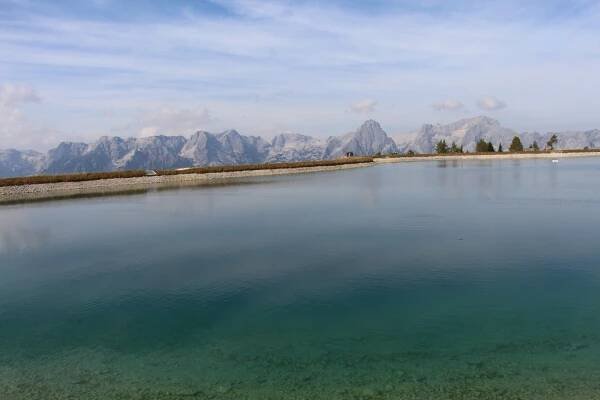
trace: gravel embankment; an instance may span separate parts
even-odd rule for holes
[[[266,176],[298,174],[349,169],[375,165],[372,163],[357,163],[328,166],[306,167],[279,169],[257,170],[198,174],[187,174],[108,179],[78,182],[67,182],[13,186],[0,187],[0,203],[9,203],[49,199],[110,194],[131,192],[172,187],[191,186],[231,183],[242,181],[246,178]]]

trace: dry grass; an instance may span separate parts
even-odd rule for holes
[[[157,171],[158,175],[199,174],[244,171],[272,169],[299,168],[343,165],[347,164],[366,163],[373,162],[373,158],[369,157],[353,157],[344,159],[283,163],[247,164],[223,166],[198,167],[176,170],[163,170]],[[0,180],[0,187],[67,182],[77,182],[107,179],[141,177],[145,176],[145,172],[141,170],[123,171],[71,174],[55,175],[44,175],[24,177],[5,178]]]
[[[558,150],[554,152],[563,153],[591,153],[600,152],[600,149],[568,149],[564,150]]]
[[[9,186],[18,186],[34,184],[59,183],[62,182],[76,182],[120,178],[129,178],[146,176],[144,171],[116,171],[114,172],[80,173],[73,174],[51,175],[43,175],[23,177],[6,178],[0,179],[0,187]]]

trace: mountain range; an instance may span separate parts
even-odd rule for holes
[[[0,150],[0,175],[5,177],[38,174],[50,174],[145,169],[163,169],[202,166],[329,159],[339,158],[349,152],[359,155],[397,152],[397,146],[376,121],[368,120],[358,129],[343,136],[321,139],[299,134],[281,134],[268,141],[256,136],[243,136],[235,130],[229,130],[216,134],[204,131],[198,131],[188,138],[181,136],[157,136],[140,138],[102,137],[93,143],[63,142],[45,154],[33,151]]]
[[[473,151],[480,138],[491,142],[497,147],[500,142],[506,150],[515,135],[519,135],[525,147],[536,141],[542,148],[553,132],[543,134],[535,132],[519,133],[503,126],[492,118],[481,116],[462,120],[449,124],[426,124],[411,135],[413,139],[406,141],[395,141],[383,130],[378,122],[370,119],[354,132],[322,139],[300,134],[285,133],[275,136],[270,142],[258,136],[245,136],[232,129],[217,134],[199,130],[188,138],[181,136],[157,136],[140,138],[102,137],[93,143],[63,142],[45,154],[36,151],[0,150],[0,176],[24,176],[29,175],[143,169],[166,169],[199,166],[329,159],[339,158],[350,152],[356,155],[367,155],[414,151],[420,153],[433,153],[436,142],[443,139],[449,144],[454,142],[468,151]],[[600,147],[600,130],[556,132],[559,139],[557,148],[569,148]]]
[[[478,141],[482,139],[493,144],[497,148],[500,143],[504,149],[508,149],[514,136],[519,136],[523,144],[527,149],[535,140],[542,149],[554,133],[558,138],[558,144],[553,147],[557,149],[573,149],[587,147],[591,148],[600,147],[600,130],[596,129],[585,131],[557,132],[540,133],[536,132],[519,132],[502,126],[499,121],[485,116],[479,117],[464,119],[446,125],[438,124],[425,124],[416,132],[411,135],[414,139],[397,144],[399,152],[405,152],[410,150],[420,153],[429,153],[434,152],[435,146],[440,140],[445,140],[449,146],[453,142],[466,151],[474,151]]]

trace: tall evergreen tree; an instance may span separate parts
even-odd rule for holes
[[[477,142],[476,147],[476,152],[487,152],[488,150],[488,143],[483,139],[481,139]]]
[[[514,136],[514,137],[509,148],[509,151],[512,152],[522,152],[523,150],[523,146],[521,141],[519,137],[518,136]]]
[[[534,141],[531,147],[534,151],[539,151],[539,146],[537,142],[537,141],[534,140]]]
[[[503,148],[502,143],[499,143],[498,150],[498,152],[503,152]]]
[[[554,145],[556,145],[558,141],[558,138],[556,134],[553,134],[547,143],[547,148],[551,150],[555,149],[554,148]]]
[[[436,145],[436,152],[440,154],[448,153],[448,146],[445,140],[441,139]]]
[[[495,152],[494,146],[493,145],[491,141],[489,143],[488,141],[487,147],[487,151],[490,152]]]
[[[451,153],[463,153],[463,148],[461,145],[459,148],[455,142],[452,142],[452,144],[450,150]]]

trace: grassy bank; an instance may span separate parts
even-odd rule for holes
[[[160,170],[156,171],[157,175],[164,176],[186,174],[202,174],[246,171],[287,169],[313,167],[333,166],[349,164],[366,163],[373,162],[373,158],[369,157],[354,157],[335,160],[325,160],[282,163],[246,164],[236,165],[197,167],[173,170]],[[0,187],[69,182],[78,182],[100,180],[105,179],[128,178],[142,177],[146,175],[143,170],[137,170],[133,171],[123,171],[69,174],[53,175],[44,175],[8,178],[0,179]]]

